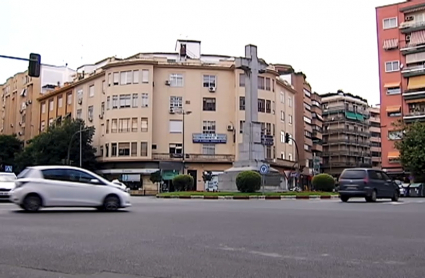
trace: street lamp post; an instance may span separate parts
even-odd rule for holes
[[[80,154],[79,159],[79,165],[81,169],[82,167],[82,132],[88,130],[88,128],[82,129],[82,125],[80,125],[80,130],[76,131],[71,137],[68,148],[67,157],[67,163],[70,164],[70,154],[71,146],[74,136],[78,134],[80,135],[79,154]]]

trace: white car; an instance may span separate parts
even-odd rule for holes
[[[9,200],[10,191],[15,187],[15,181],[17,178],[15,174],[14,173],[6,172],[0,172],[0,200]]]
[[[129,193],[125,190],[109,181],[87,170],[81,168],[69,166],[36,166],[32,167],[28,167],[19,174],[15,183],[15,187],[10,193],[10,200],[26,211],[37,211],[42,207],[93,207],[101,210],[112,211],[131,206]]]

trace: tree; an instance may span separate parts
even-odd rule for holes
[[[80,156],[80,140],[79,131],[81,125],[82,133],[82,167],[91,170],[96,170],[96,149],[91,145],[93,136],[95,131],[94,127],[87,127],[83,120],[76,120],[66,120],[59,124],[49,127],[47,131],[42,133],[35,137],[31,141],[18,158],[19,166],[21,170],[27,166],[36,165],[48,165],[69,164],[75,166],[79,166]],[[70,148],[70,163],[67,162],[67,156],[69,146]]]
[[[194,180],[192,176],[183,174],[181,175],[179,175],[173,178],[173,184],[176,191],[188,191],[193,189],[194,184]]]
[[[406,124],[399,123],[395,125],[399,127],[398,129],[403,131],[400,135],[402,139],[395,142],[395,147],[399,150],[400,154],[399,158],[402,165],[405,170],[409,171],[414,178],[415,182],[425,182],[425,123],[416,121],[418,122]]]
[[[7,166],[13,166],[14,170],[16,167],[16,157],[22,152],[23,146],[23,142],[19,140],[16,136],[17,135],[0,135],[0,167],[0,171],[5,170],[4,167]]]
[[[150,181],[154,184],[159,184],[162,180],[161,171],[159,170],[150,174]],[[159,189],[158,190],[159,192]]]
[[[261,176],[258,172],[254,171],[243,171],[238,174],[236,178],[236,182],[237,188],[240,192],[247,193],[252,193],[257,191],[260,190],[261,186]]]
[[[335,188],[335,180],[331,175],[324,173],[323,174],[319,174],[314,176],[312,180],[312,185],[315,190],[319,191],[328,192],[332,192]]]

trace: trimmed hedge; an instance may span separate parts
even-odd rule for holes
[[[247,193],[252,193],[257,191],[260,190],[261,186],[261,176],[258,172],[254,171],[246,171],[239,173],[236,178],[236,184],[237,188],[240,192]]]
[[[188,175],[179,175],[175,177],[174,177],[172,182],[173,182],[174,189],[177,191],[184,191],[193,190],[194,182],[194,180],[192,176]]]
[[[328,192],[332,192],[335,188],[335,181],[333,177],[331,175],[327,174],[323,173],[325,174],[319,174],[313,177],[312,182],[312,184],[315,190],[319,191]]]

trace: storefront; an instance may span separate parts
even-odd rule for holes
[[[150,180],[150,174],[159,171],[159,169],[152,168],[146,169],[148,168],[142,168],[140,169],[107,169],[99,170],[98,173],[105,178],[110,181],[117,179],[125,184],[133,190],[143,189],[144,190],[157,190],[157,185],[153,184]]]

